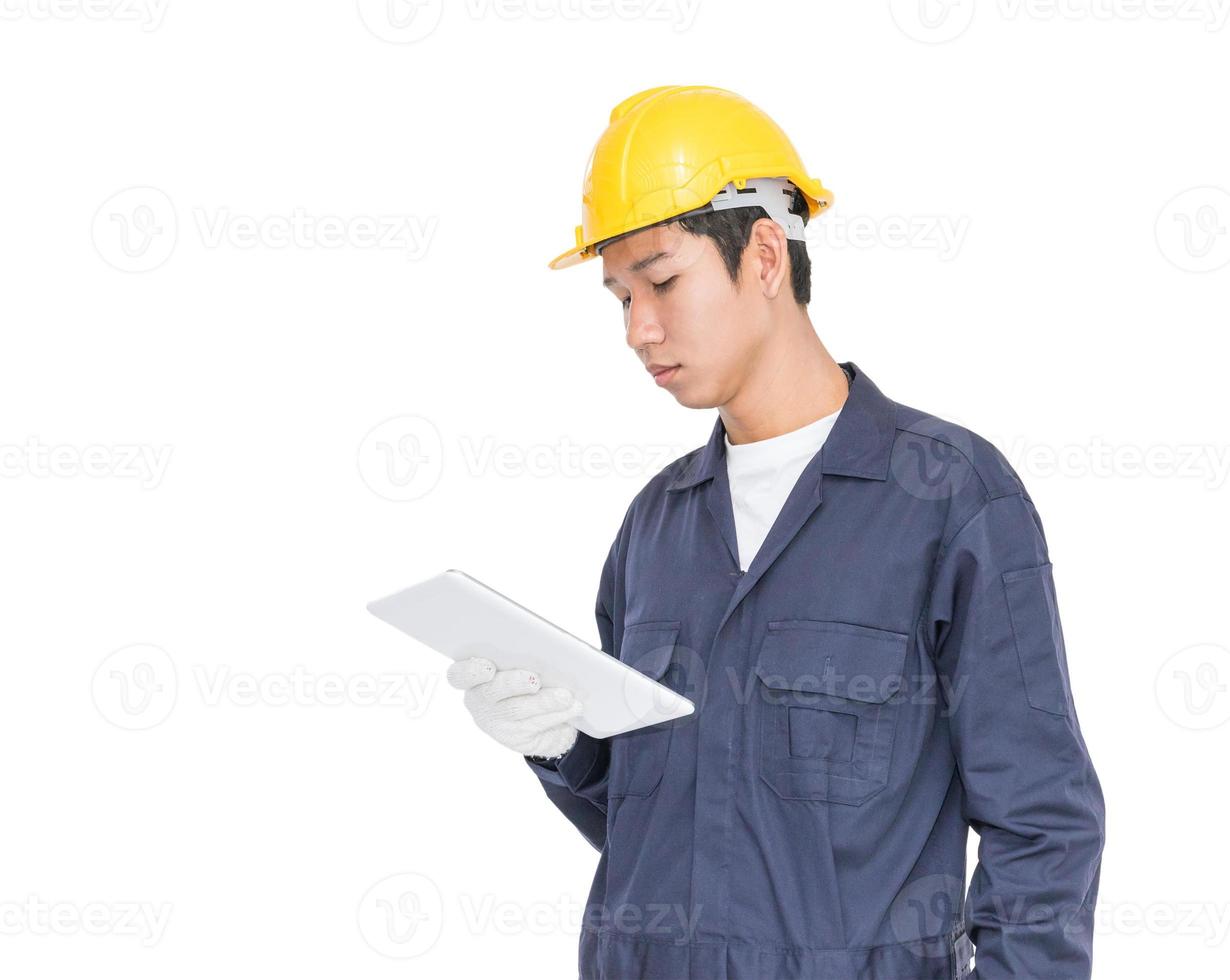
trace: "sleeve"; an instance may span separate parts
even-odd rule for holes
[[[538,777],[547,796],[563,814],[597,850],[602,851],[606,841],[607,789],[610,759],[610,738],[596,739],[579,730],[575,743],[563,756],[546,761],[525,755],[526,762]],[[614,656],[613,619],[614,595],[619,537],[610,548],[601,574],[595,611],[602,651]]]
[[[938,557],[926,634],[939,676],[963,797],[963,817],[979,836],[978,861],[969,886],[965,912],[967,932],[975,947],[975,978],[1090,978],[1093,926],[1104,837],[1104,799],[1079,723],[1071,690],[1053,576],[1042,525],[1032,502],[1023,491],[987,499],[951,538]]]

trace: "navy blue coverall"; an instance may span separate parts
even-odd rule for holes
[[[972,944],[977,978],[1089,978],[1105,804],[1073,704],[1052,569],[1041,521],[1019,478],[1000,451],[970,430],[889,400],[853,362],[846,363],[850,392],[827,442],[806,467],[747,572],[740,571],[720,416],[706,445],[665,466],[633,499],[603,566],[595,611],[603,650],[694,700],[697,710],[689,717],[602,740],[581,733],[568,753],[553,762],[525,757],[551,800],[601,854],[584,915],[579,952],[580,975],[594,980],[796,978],[902,979],[967,977]],[[971,826],[980,836],[977,864],[966,895],[966,840]]]

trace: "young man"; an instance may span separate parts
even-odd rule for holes
[[[655,380],[685,406],[719,410],[709,443],[668,465],[633,498],[602,570],[595,612],[603,650],[692,698],[698,710],[687,718],[603,740],[580,733],[568,722],[579,707],[568,690],[541,689],[530,671],[495,671],[488,660],[460,661],[448,673],[483,729],[525,756],[549,797],[600,853],[580,942],[580,975],[598,978],[951,978],[969,975],[972,942],[977,978],[1088,978],[1104,830],[1104,800],[1073,706],[1048,546],[1033,501],[1002,454],[974,432],[890,400],[854,362],[835,363],[807,317],[810,276],[802,225],[832,201],[820,182],[807,176],[790,142],[764,113],[729,91],[691,86],[652,88],[617,106],[590,159],[575,247],[551,263],[555,269],[601,255],[605,285],[622,304],[628,344]],[[966,895],[966,839],[971,826],[980,836],[979,859]]]

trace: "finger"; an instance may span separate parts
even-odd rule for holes
[[[483,696],[493,701],[503,700],[510,697],[537,693],[541,686],[541,680],[537,672],[529,669],[512,668],[498,671],[483,692]]]
[[[496,665],[489,659],[478,657],[472,657],[452,662],[446,672],[446,679],[452,687],[463,690],[467,690],[479,684],[485,683],[493,679],[497,672]]]

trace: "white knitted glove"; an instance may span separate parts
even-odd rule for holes
[[[577,729],[568,721],[582,711],[582,705],[567,688],[559,687],[542,688],[537,672],[525,669],[498,670],[493,662],[486,658],[473,657],[453,662],[447,669],[446,678],[451,686],[465,691],[463,701],[480,728],[504,746],[525,755],[549,758],[561,756],[571,748],[577,736]]]

